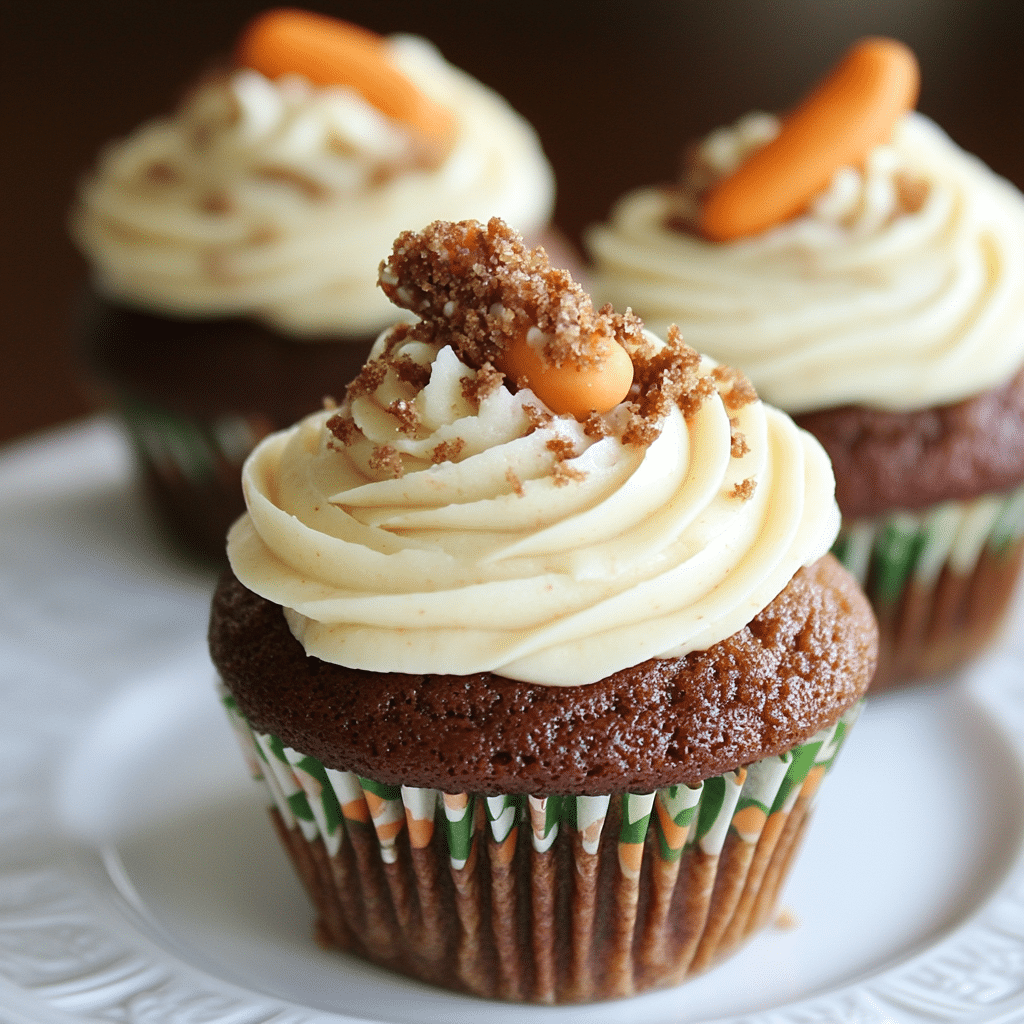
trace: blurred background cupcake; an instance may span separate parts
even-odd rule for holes
[[[91,290],[81,314],[84,358],[127,423],[155,503],[174,533],[211,557],[221,556],[226,528],[243,508],[238,479],[242,460],[262,436],[319,407],[324,397],[339,395],[361,366],[376,335],[395,315],[376,285],[377,263],[403,225],[441,218],[504,216],[538,243],[560,247],[548,224],[554,201],[554,179],[534,131],[498,95],[448,63],[424,39],[408,36],[383,37],[325,16],[284,9],[264,13],[244,29],[230,66],[211,69],[192,87],[173,114],[146,122],[124,140],[108,145],[81,186],[71,217],[71,232],[90,265]]]
[[[833,461],[844,524],[836,552],[867,588],[881,623],[882,653],[876,686],[952,671],[991,641],[1009,604],[1024,544],[1024,195],[958,146],[930,120],[913,111],[919,75],[913,55],[894,40],[874,39],[857,44],[815,91],[784,117],[752,113],[693,147],[678,185],[634,191],[588,237],[598,267],[594,287],[600,299],[631,306],[658,330],[677,322],[689,343],[747,372],[763,397],[791,413],[822,442]]]
[[[339,409],[316,413],[261,443],[244,469],[248,511],[230,530],[228,572],[213,599],[209,646],[250,765],[267,784],[276,827],[318,911],[320,939],[406,974],[476,995],[534,1002],[591,1002],[675,984],[716,964],[768,922],[824,777],[856,717],[875,665],[878,633],[867,600],[828,550],[839,523],[825,451],[784,414],[761,403],[743,376],[703,360],[673,332],[659,340],[634,317],[594,311],[585,293],[496,220],[438,225],[399,237],[380,279],[395,304],[418,310],[423,321],[384,333]],[[543,350],[525,375],[512,368],[531,344]]]

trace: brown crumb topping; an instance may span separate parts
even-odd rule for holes
[[[169,161],[159,160],[151,163],[143,169],[143,177],[150,184],[161,186],[177,185],[185,179],[181,170]]]
[[[476,373],[475,378],[463,378],[461,393],[465,399],[478,405],[482,401],[496,392],[501,386],[505,376],[489,363],[485,363]]]
[[[395,447],[389,444],[383,445],[375,446],[369,460],[369,467],[375,471],[388,473],[395,478],[402,477],[404,469],[400,454]]]
[[[399,430],[403,433],[409,435],[415,435],[419,428],[421,422],[420,417],[413,403],[406,400],[396,400],[388,405],[387,411],[399,421]]]
[[[730,418],[731,434],[731,438],[730,453],[733,458],[740,458],[749,453],[750,448],[743,433],[737,429],[737,420]]]
[[[749,477],[735,485],[729,492],[729,496],[743,501],[746,501],[753,497],[756,487],[756,481],[754,477]]]
[[[511,467],[505,472],[505,479],[511,486],[514,492],[517,496],[522,497],[525,492],[522,481]]]
[[[900,210],[905,213],[916,213],[923,207],[930,190],[930,184],[926,179],[906,172],[898,172],[895,177],[897,194]]]
[[[741,371],[725,365],[719,365],[714,368],[711,373],[728,412],[734,412],[747,405],[757,401],[758,397],[755,388],[746,376]]]
[[[379,358],[368,361],[363,367],[360,373],[349,385],[347,391],[350,398],[371,394],[376,391],[384,381],[388,368],[385,358]]]
[[[571,440],[557,436],[550,439],[546,442],[546,448],[554,453],[559,461],[565,461],[576,456],[575,447]]]
[[[529,422],[529,431],[530,433],[548,426],[554,421],[555,417],[549,412],[537,406],[531,405],[525,405],[524,410]]]
[[[216,216],[224,215],[232,211],[232,203],[229,197],[226,193],[216,191],[208,193],[201,198],[199,202],[199,208],[205,213]]]
[[[383,355],[367,365],[348,391],[351,397],[377,390],[390,366],[402,379],[423,387],[430,371],[407,357],[393,355],[394,347],[407,338],[433,345],[450,344],[462,361],[476,370],[475,378],[462,381],[462,397],[478,404],[505,380],[500,370],[506,350],[536,328],[543,335],[542,358],[552,366],[600,367],[610,340],[625,349],[633,364],[633,384],[624,402],[626,413],[612,428],[607,418],[592,412],[582,420],[585,435],[594,439],[619,430],[625,444],[648,445],[659,436],[665,417],[674,405],[689,420],[717,390],[730,413],[758,398],[746,376],[725,366],[702,374],[700,355],[685,343],[677,326],[670,326],[664,346],[659,348],[644,335],[642,322],[630,309],[618,314],[609,304],[596,311],[590,298],[566,271],[553,268],[543,248],[528,249],[520,236],[496,217],[484,225],[475,221],[452,222],[436,221],[420,232],[404,232],[395,242],[391,256],[379,266],[379,285],[392,302],[420,316],[418,324],[396,328]],[[552,415],[541,408],[525,406],[531,431],[551,425]],[[417,427],[412,409],[395,402],[390,409],[410,434]],[[749,450],[744,436],[734,428],[730,450],[737,457]],[[560,463],[573,456],[559,450]],[[565,483],[573,474],[561,474]]]
[[[576,467],[569,466],[566,462],[560,461],[554,465],[552,472],[552,477],[555,485],[560,487],[568,485],[571,482],[580,482],[584,480],[586,475]]]
[[[700,354],[684,343],[679,328],[673,324],[668,328],[665,347],[659,352],[641,352],[634,355],[634,383],[630,393],[630,421],[623,435],[624,442],[644,445],[652,443],[660,433],[662,421],[672,405],[677,406],[688,420],[697,413],[706,399],[715,393],[716,383],[710,375],[700,374]]]
[[[585,418],[582,422],[585,436],[595,439],[599,439],[608,436],[612,433],[611,429],[603,416],[592,410]]]
[[[555,366],[567,361],[582,367],[601,362],[597,346],[592,339],[595,333],[615,336],[615,325],[600,314],[595,314],[591,300],[567,271],[553,268],[543,248],[527,249],[520,236],[496,217],[485,226],[475,221],[435,222],[420,232],[405,232],[396,240],[391,257],[380,266],[379,284],[392,302],[417,314],[422,320],[412,331],[422,340],[430,342],[442,336],[468,364],[478,368],[489,362],[496,365],[507,346],[533,327],[551,336],[543,355]]]
[[[360,437],[361,433],[350,415],[339,412],[328,418],[325,424],[326,428],[346,447],[350,446]]]
[[[403,382],[408,383],[418,391],[423,389],[429,383],[430,375],[430,367],[417,362],[407,355],[400,355],[393,358],[388,358],[387,364]]]
[[[445,462],[455,462],[458,458],[465,447],[466,442],[463,438],[458,437],[450,441],[439,443],[431,452],[431,463],[438,464]]]
[[[322,398],[322,407],[324,411],[333,411],[338,408],[338,404],[334,397],[330,395],[324,395]]]

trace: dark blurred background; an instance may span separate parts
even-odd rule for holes
[[[750,109],[784,110],[857,38],[867,34],[892,34],[914,47],[922,66],[923,84],[919,108],[939,122],[957,142],[1024,187],[1024,5],[1018,0],[675,0],[421,3],[356,0],[306,5],[386,33],[408,30],[431,38],[448,59],[503,93],[537,127],[560,182],[556,220],[572,236],[605,214],[612,200],[629,187],[674,178],[685,143]],[[237,0],[182,0],[162,4],[136,0],[39,0],[0,5],[3,157],[0,161],[4,260],[0,283],[0,441],[88,412],[91,399],[78,381],[68,330],[74,298],[86,270],[67,239],[64,220],[77,180],[104,141],[127,133],[143,119],[173,107],[183,86],[216,55],[225,53],[246,18],[272,4]]]

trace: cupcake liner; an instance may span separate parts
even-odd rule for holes
[[[832,551],[866,590],[878,617],[880,632],[879,666],[872,687],[873,692],[908,681],[949,672],[964,664],[994,638],[1008,607],[1024,551],[1024,490],[1023,486],[1007,494],[985,495],[968,502],[945,502],[917,512],[900,511],[874,519],[857,520],[844,525]]]
[[[154,504],[171,531],[194,548],[222,561],[227,528],[245,509],[239,484],[242,464],[255,445],[276,426],[263,416],[225,413],[210,419],[174,411],[122,393],[116,400]]]
[[[271,818],[318,912],[318,939],[424,981],[486,997],[545,1003],[577,1002],[620,997],[679,982],[710,967],[770,921],[778,895],[819,789],[861,707],[852,707],[834,724],[790,751],[708,779],[696,786],[676,785],[650,792],[595,796],[445,793],[416,787],[384,785],[348,772],[324,768],[316,759],[284,746],[275,736],[252,731],[227,690],[222,696],[247,762],[266,785]]]

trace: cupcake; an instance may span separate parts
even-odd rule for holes
[[[1024,521],[1024,196],[956,145],[932,121],[914,111],[918,74],[912,54],[893,40],[860,42],[814,92],[783,119],[757,112],[713,133],[691,152],[681,184],[640,190],[624,197],[587,239],[598,268],[594,292],[604,300],[631,305],[656,331],[676,322],[690,344],[745,371],[763,398],[788,412],[823,444],[832,459],[843,524],[835,552],[868,590],[882,631],[877,688],[954,671],[983,649],[996,636],[1019,572]]]
[[[424,40],[409,36],[382,37],[334,19],[290,9],[261,14],[241,35],[232,64],[199,80],[173,114],[146,123],[126,139],[108,146],[80,188],[70,228],[91,269],[91,286],[80,318],[85,360],[107,397],[122,410],[157,507],[175,535],[201,552],[223,559],[223,534],[244,507],[238,481],[243,459],[260,438],[319,408],[325,395],[339,395],[361,368],[378,333],[394,321],[394,310],[376,286],[377,263],[401,229],[433,219],[502,216],[535,241],[561,243],[547,226],[553,203],[553,176],[533,130],[499,96],[449,64]]]
[[[247,510],[228,534],[230,566],[213,599],[209,642],[230,714],[255,775],[266,782],[277,830],[317,910],[320,941],[432,983],[491,998],[550,1003],[611,999],[678,982],[714,964],[768,921],[821,783],[858,712],[875,664],[877,636],[869,605],[849,573],[828,553],[839,522],[828,460],[820,446],[783,414],[762,404],[742,375],[700,357],[671,330],[660,340],[634,316],[594,307],[571,277],[495,218],[489,224],[441,222],[399,237],[379,276],[385,294],[420,320],[385,331],[342,402],[262,441],[245,464]]]

